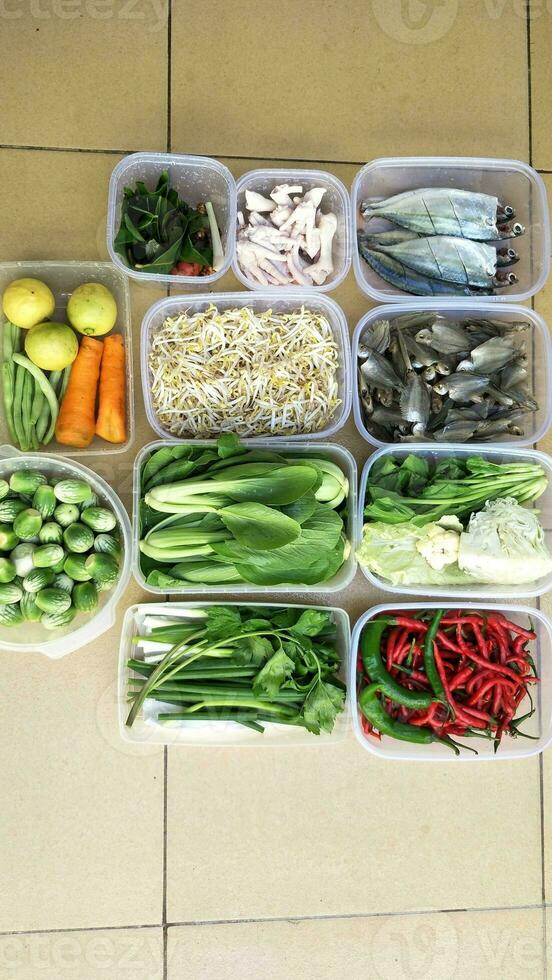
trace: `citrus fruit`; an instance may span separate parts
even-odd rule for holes
[[[66,324],[51,322],[45,322],[34,326],[29,330],[25,338],[25,350],[29,358],[40,368],[47,371],[60,371],[73,362],[77,355],[79,346],[77,337],[71,328]]]
[[[34,278],[22,278],[12,282],[4,291],[2,302],[3,311],[7,319],[18,327],[28,329],[48,318],[54,313],[55,305],[54,295],[46,284]]]
[[[100,336],[107,333],[114,327],[117,316],[117,304],[112,294],[102,283],[85,283],[76,288],[69,300],[67,307],[67,317],[72,326],[80,333],[92,336]]]

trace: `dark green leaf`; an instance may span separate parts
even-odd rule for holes
[[[212,606],[207,609],[206,631],[207,639],[213,642],[234,636],[240,632],[241,626],[241,616],[237,607],[223,606]]]
[[[294,541],[299,535],[301,529],[298,523],[278,510],[259,503],[250,503],[242,502],[222,508],[219,512],[220,519],[238,542],[247,547],[263,550],[273,550]]]
[[[318,680],[313,686],[304,702],[303,711],[303,717],[308,730],[317,734],[322,730],[328,732],[332,731],[338,713],[343,710],[345,695],[342,690],[330,684]]]
[[[217,439],[217,450],[218,456],[222,459],[226,459],[232,457],[241,455],[247,452],[246,447],[242,446],[238,436],[233,433],[224,433]]]
[[[331,622],[330,612],[314,609],[306,609],[301,615],[293,627],[291,627],[291,632],[306,636],[316,636],[324,630]]]
[[[252,685],[254,693],[258,695],[262,694],[275,699],[285,679],[292,674],[294,666],[293,660],[289,658],[283,650],[279,650],[267,661],[261,670],[254,679]]]

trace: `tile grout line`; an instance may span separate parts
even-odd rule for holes
[[[411,917],[417,915],[461,914],[479,912],[537,911],[552,907],[541,903],[506,906],[489,906],[437,909],[419,909],[410,911],[390,912],[369,912],[300,916],[292,915],[252,918],[188,920],[160,923],[145,923],[137,924],[92,926],[44,929],[14,930],[0,931],[0,937],[36,935],[57,935],[65,933],[142,930],[196,926],[205,926],[227,924],[241,924],[316,921],[331,921],[336,920]]]
[[[528,140],[529,162],[532,167],[533,147],[532,120],[532,72],[531,49],[531,19],[530,4],[531,0],[526,0],[526,43],[527,61],[528,83]]]
[[[280,916],[231,919],[184,920],[167,923],[167,928],[184,927],[269,923],[315,921],[335,921],[357,919],[393,918],[450,914],[451,915],[480,912],[499,912],[528,910],[533,911],[542,911],[544,907],[541,902],[533,904],[526,904],[510,906],[474,907],[438,909],[420,909],[409,911],[394,912],[390,911],[365,913],[352,913],[317,915],[284,915]]]
[[[172,63],[172,0],[167,0],[167,95],[167,152],[171,152],[172,144]]]

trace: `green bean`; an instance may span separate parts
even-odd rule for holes
[[[17,364],[31,375],[40,386],[50,408],[51,418],[49,427],[43,440],[44,444],[49,443],[53,436],[58,414],[58,404],[55,392],[50,382],[42,370],[39,368],[25,356],[18,354],[14,354],[13,359]]]
[[[32,402],[34,394],[34,380],[30,373],[25,371],[23,383],[22,408],[22,422],[25,434],[25,440],[28,448],[31,448],[32,442],[31,430],[32,428],[30,419]]]
[[[13,422],[14,373],[14,368],[12,360],[13,348],[13,331],[17,329],[7,320],[3,326],[3,349],[2,382],[5,415],[11,441],[15,443],[17,438]]]
[[[51,371],[49,377],[49,382],[58,398],[59,387],[62,375],[62,371]]]
[[[58,393],[58,402],[61,403],[66,391],[71,371],[72,365],[71,363],[70,365],[66,366],[62,373]]]
[[[34,395],[31,410],[31,424],[35,427],[41,414],[45,399],[42,391],[39,385],[35,383],[34,391]]]
[[[25,432],[22,419],[22,407],[23,389],[25,373],[24,369],[20,366],[16,366],[15,371],[15,380],[13,406],[13,420],[17,441],[21,449],[29,449],[25,444]],[[17,355],[14,354],[14,360]]]

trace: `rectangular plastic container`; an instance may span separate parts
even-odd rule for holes
[[[145,282],[158,283],[169,283],[182,289],[206,290],[228,271],[234,253],[236,216],[236,192],[235,181],[227,167],[211,157],[151,152],[138,152],[125,157],[117,164],[112,173],[109,185],[107,227],[107,247],[112,260],[128,277]],[[153,190],[163,170],[169,171],[170,183],[190,206],[209,200],[212,202],[220,233],[224,252],[224,263],[221,269],[206,276],[181,276],[142,272],[130,268],[119,253],[114,250],[114,242],[120,226],[121,216],[121,204],[125,186],[134,186],[137,180],[141,180]]]
[[[135,648],[132,643],[133,637],[139,634],[144,615],[160,614],[176,618],[185,618],[187,610],[206,607],[220,603],[203,602],[171,603],[160,604],[136,604],[127,609],[122,628],[119,656],[117,697],[120,735],[125,741],[147,745],[228,746],[314,746],[333,744],[344,739],[349,726],[350,707],[348,690],[343,712],[337,718],[332,732],[317,736],[298,727],[266,723],[264,734],[255,732],[228,720],[205,722],[187,726],[164,726],[147,721],[141,711],[131,729],[126,726],[125,721],[129,708],[126,699],[128,680],[133,673],[125,663]],[[340,678],[347,684],[350,671],[350,622],[347,613],[339,608],[296,604],[297,609],[319,608],[332,614],[336,627],[336,641],[341,660]],[[251,608],[286,608],[278,603],[224,602],[227,606],[245,605]]]
[[[94,282],[101,283],[109,289],[116,300],[118,312],[116,325],[111,333],[123,335],[125,349],[127,424],[127,438],[124,444],[112,444],[96,436],[85,450],[59,444],[54,437],[47,447],[38,451],[73,456],[123,453],[134,443],[134,400],[131,313],[128,280],[111,262],[77,261],[19,261],[0,263],[0,295],[14,279],[29,277],[37,279],[47,284],[54,294],[56,305],[52,320],[66,322],[66,307],[72,293],[81,283]],[[10,444],[10,437],[3,410],[0,419],[0,444]]]
[[[382,604],[367,610],[356,623],[352,632],[349,680],[348,685],[354,733],[361,746],[373,755],[385,759],[402,761],[449,762],[453,763],[521,759],[541,753],[552,742],[552,621],[539,609],[519,605],[489,604],[485,602],[457,603],[459,602]],[[478,756],[467,750],[461,750],[457,757],[450,748],[437,743],[417,744],[382,736],[381,740],[365,735],[361,726],[357,695],[356,668],[357,652],[364,627],[368,621],[390,610],[409,613],[439,608],[501,612],[514,622],[526,626],[528,616],[532,621],[538,638],[532,644],[532,653],[540,682],[534,686],[535,714],[523,724],[523,730],[536,740],[504,736],[495,755],[493,740],[471,737],[463,741],[477,750]],[[530,702],[526,698],[519,706],[517,714],[521,716],[528,708]]]
[[[290,312],[303,306],[326,317],[332,329],[335,340],[339,347],[338,393],[341,403],[334,418],[323,428],[316,432],[281,436],[272,436],[259,434],[259,438],[268,438],[272,441],[298,442],[320,438],[331,438],[345,423],[350,413],[352,396],[350,344],[347,321],[343,311],[333,299],[312,291],[272,289],[255,292],[218,293],[205,293],[192,297],[172,296],[159,300],[149,308],[143,319],[141,333],[141,371],[144,401],[149,424],[164,439],[177,438],[161,426],[152,405],[149,363],[152,336],[161,325],[167,316],[176,316],[179,312],[186,311],[191,315],[203,311],[213,304],[220,310],[248,307],[256,311],[271,309],[276,313]]]
[[[513,462],[524,462],[539,463],[543,468],[549,481],[546,491],[531,506],[537,510],[545,533],[546,547],[552,552],[552,459],[542,452],[526,449],[515,449],[496,447],[473,447],[462,445],[437,446],[433,444],[408,444],[386,447],[373,454],[365,464],[360,478],[357,527],[357,547],[361,544],[364,519],[363,514],[367,483],[371,468],[384,455],[402,458],[410,454],[437,462],[447,457],[467,457],[477,455],[494,463]],[[535,583],[515,586],[499,584],[489,585],[475,583],[471,585],[445,587],[430,585],[417,586],[393,585],[359,565],[366,579],[377,588],[396,595],[423,596],[427,595],[471,599],[479,596],[483,600],[512,600],[536,598],[552,589],[552,573]]]
[[[360,203],[367,199],[380,200],[405,191],[427,187],[451,187],[492,194],[515,207],[516,217],[525,227],[525,233],[513,240],[521,259],[513,268],[519,281],[513,285],[498,289],[495,295],[485,297],[486,302],[522,302],[535,294],[545,285],[550,269],[550,226],[546,191],[542,179],[534,169],[521,161],[490,158],[452,157],[399,157],[375,159],[359,170],[352,185],[353,259],[354,272],[359,286],[367,295],[379,302],[398,302],[406,298],[420,305],[426,302],[426,297],[413,297],[385,282],[360,256],[357,245],[357,231],[364,230],[364,220],[360,213]],[[377,231],[393,225],[374,218],[369,223],[370,231]],[[473,303],[473,297],[454,297],[456,303]]]
[[[245,207],[245,190],[256,191],[267,198],[275,186],[283,183],[301,185],[304,193],[315,187],[326,187],[327,191],[319,207],[323,213],[334,212],[337,219],[337,227],[333,242],[332,252],[334,271],[322,285],[311,284],[315,292],[327,292],[336,288],[346,276],[351,263],[351,230],[349,194],[344,184],[334,175],[328,172],[315,170],[259,169],[247,172],[236,183],[237,203],[237,212],[242,212],[246,218],[248,213]],[[267,288],[249,278],[242,270],[235,254],[232,265],[235,276],[246,288],[255,290]],[[306,288],[299,285],[282,285],[271,287],[279,291],[302,290]]]
[[[215,595],[228,596],[249,594],[270,595],[276,593],[287,594],[336,593],[349,585],[355,574],[357,565],[353,546],[350,553],[336,575],[328,581],[311,586],[298,584],[283,584],[275,586],[263,586],[246,583],[232,583],[228,585],[201,586],[172,591],[171,594],[188,596],[193,594],[207,596]],[[351,545],[358,539],[357,524],[358,515],[357,498],[357,469],[355,459],[349,451],[336,444],[311,442],[300,445],[279,443],[277,448],[279,453],[299,458],[309,455],[325,458],[339,465],[347,477],[349,484],[346,530],[347,538]],[[148,592],[163,596],[167,594],[166,590],[147,584],[140,566],[139,531],[140,472],[144,460],[154,451],[166,445],[174,445],[174,441],[160,440],[151,443],[142,448],[135,460],[133,478],[133,572],[137,582]],[[274,449],[274,441],[257,439],[253,440],[243,440],[243,444],[249,448]],[[216,446],[215,440],[179,440],[180,444],[207,448]]]
[[[423,306],[424,311],[444,316],[451,320],[468,317],[494,319],[507,322],[523,319],[530,323],[530,331],[524,334],[528,358],[527,368],[530,381],[528,390],[540,406],[537,411],[525,415],[517,424],[524,429],[524,435],[518,437],[503,433],[495,436],[492,442],[517,446],[528,446],[539,441],[549,429],[552,422],[552,344],[549,327],[540,315],[529,307],[510,304],[498,305],[483,301],[463,306],[458,304],[456,300],[425,300]],[[371,433],[363,415],[360,398],[357,367],[360,338],[367,326],[377,320],[386,319],[392,323],[397,317],[410,313],[420,313],[420,306],[410,299],[404,302],[372,309],[360,319],[353,334],[352,344],[353,410],[356,427],[364,439],[373,446],[397,445],[396,443],[384,442]],[[490,446],[489,442],[471,440],[466,446]]]

